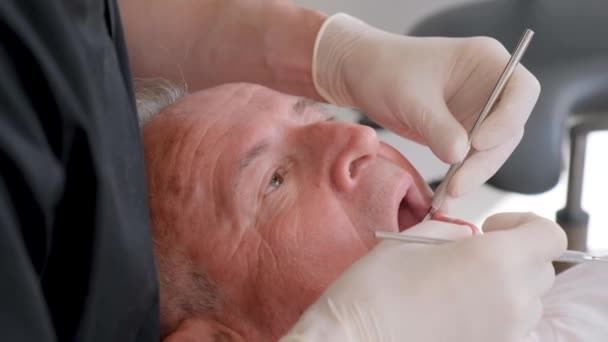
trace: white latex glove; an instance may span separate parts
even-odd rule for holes
[[[485,37],[463,38],[418,38],[388,33],[372,27],[357,19],[341,13],[328,18],[317,35],[313,60],[313,80],[319,94],[332,104],[359,108],[377,123],[398,134],[428,146],[443,161],[452,165],[464,157],[469,131],[508,61],[510,54],[498,41]],[[472,142],[472,147],[478,151],[457,173],[450,184],[449,193],[454,198],[479,186],[492,176],[506,160],[522,138],[524,126],[539,96],[540,86],[536,78],[520,64],[515,70],[499,101],[486,119]]]
[[[555,285],[543,299],[544,312],[540,323],[526,342],[605,342],[608,338],[608,264],[600,263],[589,263],[573,267],[560,274],[556,278]]]
[[[382,242],[345,272],[303,315],[287,336],[280,342],[346,341],[383,341],[520,342],[538,323],[542,310],[539,297],[551,287],[554,279],[554,271],[550,261],[565,251],[566,240],[562,230],[555,224],[530,214],[502,214],[489,219],[484,227],[486,234],[444,245],[409,244],[390,241]],[[426,221],[407,231],[408,234],[431,235],[446,238],[455,238],[441,233],[449,224],[435,221]]]

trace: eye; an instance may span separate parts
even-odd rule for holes
[[[270,180],[267,187],[266,192],[267,193],[269,193],[277,189],[282,185],[284,181],[284,177],[277,171],[275,171]]]

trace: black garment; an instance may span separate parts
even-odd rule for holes
[[[0,0],[0,341],[158,341],[158,293],[150,238],[143,163],[126,54],[116,2],[97,0]]]

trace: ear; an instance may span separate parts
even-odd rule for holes
[[[163,342],[242,342],[247,341],[239,334],[233,330],[208,317],[198,317],[194,318],[189,318],[181,322],[175,331],[172,332],[163,339]]]

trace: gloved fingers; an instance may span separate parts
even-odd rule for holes
[[[452,240],[461,240],[473,236],[473,232],[469,226],[433,220],[429,220],[420,223],[402,232],[402,234],[408,235],[434,238]]]
[[[486,118],[481,125],[479,130],[472,140],[472,146],[478,150],[486,150],[501,144],[506,140],[513,136],[520,134],[534,107],[538,99],[541,87],[537,79],[522,65],[518,65],[504,89],[502,94],[492,111]]]
[[[520,142],[524,131],[520,131],[520,133],[503,142],[499,145],[488,150],[478,151],[474,152],[466,161],[454,176],[449,184],[448,192],[453,197],[458,197],[464,195],[469,191],[477,188],[483,184],[496,173],[496,172],[505,162]]]
[[[564,231],[556,223],[542,217],[529,213],[521,214],[517,213],[495,215],[488,219],[483,225],[483,229],[487,238],[494,240],[496,251],[500,255],[507,255],[515,261],[519,261],[523,263],[538,262],[546,262],[557,259],[566,249],[567,245],[567,239]],[[515,255],[508,255],[516,249],[522,252]]]
[[[453,164],[462,160],[466,151],[468,139],[468,134],[462,126],[451,113],[442,97],[438,96],[434,99],[430,99],[428,95],[420,97],[428,102],[425,104],[421,104],[421,109],[414,115],[415,121],[414,126],[416,131],[421,135],[424,142],[439,159],[448,164]],[[429,104],[435,105],[432,107],[428,107]],[[406,113],[409,115],[415,114],[413,113]]]
[[[509,230],[521,226],[521,225],[535,220],[542,219],[541,217],[531,212],[507,212],[505,213],[499,213],[488,217],[483,223],[482,228],[486,233],[489,232],[504,230]]]

